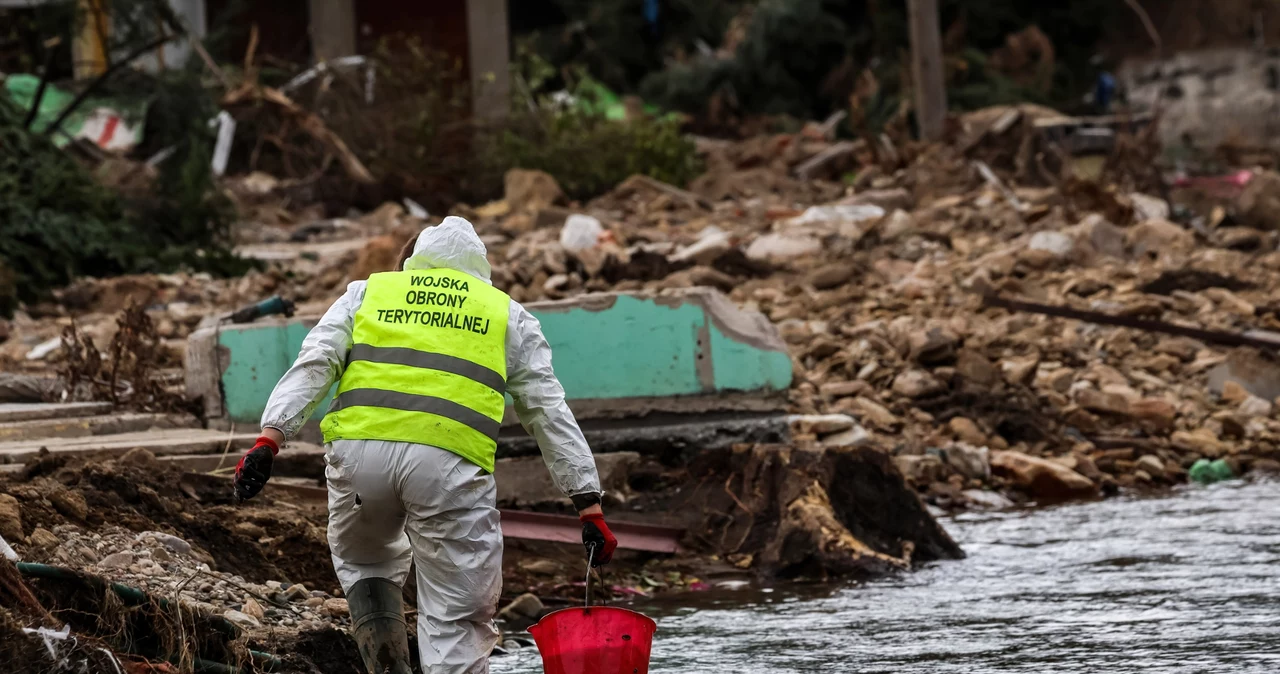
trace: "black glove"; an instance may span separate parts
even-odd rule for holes
[[[274,457],[278,450],[276,443],[269,438],[259,437],[254,447],[243,456],[236,467],[233,482],[234,491],[238,500],[243,501],[252,498],[260,493],[270,478]]]

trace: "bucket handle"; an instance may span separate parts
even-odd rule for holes
[[[595,545],[594,543],[587,546],[588,552],[588,558],[586,567],[585,590],[584,608],[590,608],[591,573],[593,557],[594,558]]]

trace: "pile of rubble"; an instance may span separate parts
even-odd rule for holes
[[[570,202],[546,173],[510,171],[504,200],[453,211],[471,220],[488,246],[496,285],[523,302],[589,293],[709,285],[777,323],[794,356],[793,412],[827,419],[799,430],[799,441],[877,446],[894,454],[909,478],[941,506],[992,500],[977,489],[1043,483],[1010,466],[1046,458],[1089,481],[1033,492],[1075,493],[1180,481],[1194,460],[1225,458],[1240,472],[1274,458],[1280,423],[1273,417],[1280,376],[1267,356],[1198,339],[1002,309],[989,299],[1003,297],[1126,318],[1236,333],[1280,324],[1272,295],[1280,283],[1275,227],[1280,223],[1267,192],[1280,178],[1260,172],[1240,195],[1183,188],[1170,201],[1125,186],[1150,184],[1144,171],[1123,172],[1135,154],[1116,152],[1098,180],[1055,179],[1031,134],[1054,112],[1028,106],[975,113],[961,121],[961,132],[953,145],[895,147],[889,140],[833,142],[824,126],[737,142],[699,141],[709,170],[686,190],[637,175],[590,203]],[[227,185],[244,210],[265,221],[242,228],[242,252],[265,261],[264,270],[230,281],[183,275],[86,280],[61,292],[58,305],[35,307],[8,325],[0,360],[37,372],[57,365],[59,329],[74,318],[85,332],[111,332],[109,317],[130,301],[148,305],[176,368],[185,335],[236,307],[275,293],[297,299],[303,312],[320,312],[349,282],[395,266],[403,242],[436,219],[413,204],[387,204],[366,216],[310,221],[272,201],[277,186],[258,173]]]

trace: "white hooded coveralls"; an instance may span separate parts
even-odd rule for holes
[[[338,440],[327,446],[326,469],[329,497],[328,538],[335,570],[344,592],[361,579],[379,577],[404,585],[412,559],[417,569],[418,637],[423,671],[431,674],[488,672],[488,656],[499,635],[492,621],[500,594],[502,542],[494,476],[452,452],[421,444],[372,440]],[[506,336],[507,388],[521,423],[537,441],[554,482],[566,496],[601,492],[595,462],[552,370],[550,349],[536,319],[519,303],[511,302]],[[364,297],[365,281],[353,282],[305,338],[299,357],[273,389],[261,422],[292,439],[341,377],[352,342],[354,317]],[[486,250],[470,223],[456,216],[421,232],[404,270],[443,268],[458,270],[491,284]]]

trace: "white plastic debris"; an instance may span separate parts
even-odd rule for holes
[[[19,557],[13,549],[1,535],[0,538],[0,556],[2,556],[6,559],[13,562],[19,561]]]
[[[30,350],[25,356],[26,360],[40,360],[51,354],[61,346],[62,342],[61,337],[54,337],[38,345]]]
[[[854,223],[881,218],[885,215],[885,210],[878,206],[867,204],[828,204],[830,205],[811,206],[800,215],[786,221],[786,226],[796,226],[825,223]]]
[[[566,251],[580,251],[596,247],[605,231],[600,221],[596,217],[580,214],[573,214],[567,218],[561,232],[559,242]]]

